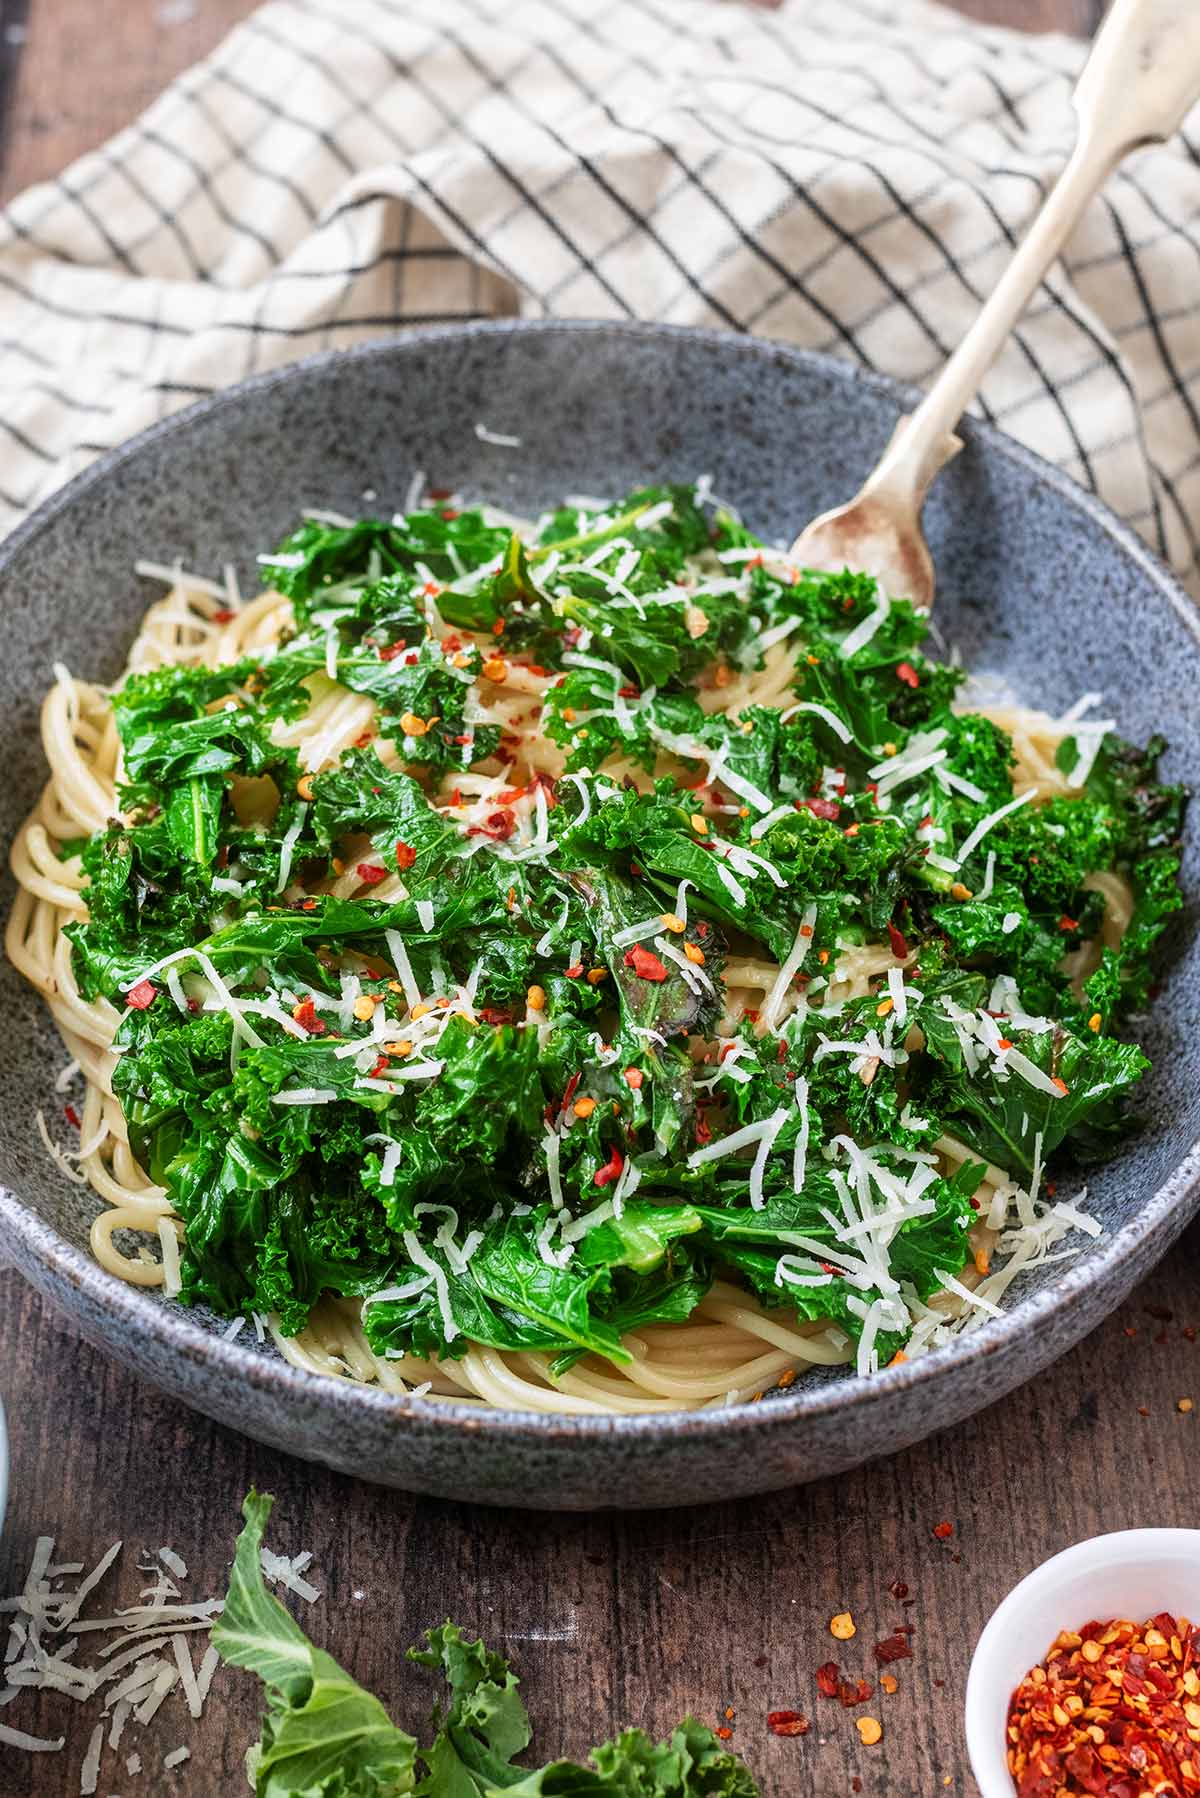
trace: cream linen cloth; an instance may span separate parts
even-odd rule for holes
[[[313,351],[360,342],[418,322],[493,315],[626,317],[728,327],[818,348],[913,382],[926,382],[970,323],[1071,145],[1069,88],[1086,52],[1077,42],[976,27],[924,0],[790,0],[775,12],[700,0],[271,0],[110,144],[17,199],[0,220],[0,526],[7,526],[94,455],[200,395]],[[1110,502],[1185,576],[1196,579],[1200,505],[1200,116],[1186,134],[1132,158],[1095,202],[984,387],[981,411]]]

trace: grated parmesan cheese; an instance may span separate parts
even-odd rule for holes
[[[780,714],[780,723],[785,723],[800,712],[818,714],[844,745],[853,742],[853,734],[847,725],[828,708],[817,702],[797,702]]]

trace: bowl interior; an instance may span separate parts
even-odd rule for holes
[[[1075,1629],[1094,1619],[1125,1618],[1140,1622],[1163,1611],[1194,1620],[1200,1616],[1200,1531],[1153,1529],[1121,1532],[1076,1545],[1035,1570],[1008,1595],[982,1632],[971,1666],[966,1697],[966,1728],[970,1759],[984,1798],[1011,1798],[1014,1789],[1005,1758],[1005,1730],[1009,1698],[1024,1674],[1041,1660],[1060,1631]]]
[[[441,330],[313,362],[259,380],[175,419],[98,465],[56,498],[0,552],[0,604],[7,624],[0,693],[6,725],[7,775],[0,789],[0,828],[9,840],[46,778],[36,718],[56,660],[100,681],[117,677],[141,613],[161,589],[132,573],[140,556],[212,574],[232,560],[246,591],[256,583],[255,557],[289,531],[303,507],[386,513],[402,506],[413,475],[526,514],[570,493],[616,494],[647,481],[692,479],[701,474],[768,539],[788,541],[801,522],[849,493],[886,443],[906,396],[827,360],[740,338],[653,328],[549,326]],[[1200,651],[1189,605],[1140,545],[1065,480],[1001,438],[968,428],[966,449],[938,482],[925,519],[940,579],[937,628],[969,665],[1001,675],[1032,704],[1059,710],[1096,688],[1131,739],[1169,732],[1168,778],[1200,764],[1200,707],[1180,697],[1200,689]],[[1148,1128],[1089,1182],[1089,1205],[1111,1234],[1130,1222],[1200,1138],[1200,947],[1186,926],[1176,932],[1173,967],[1143,1035],[1156,1066],[1142,1096]],[[37,997],[5,961],[0,986],[7,1025],[0,1051],[0,1180],[60,1238],[84,1251],[95,1200],[55,1171],[32,1125],[39,1107],[55,1129],[63,1102],[52,1084],[66,1057]],[[1019,1289],[1026,1299],[1062,1276],[1062,1263],[1043,1268]],[[522,438],[520,450],[481,442],[476,424]],[[1186,878],[1196,891],[1199,832],[1192,833]],[[1104,1239],[1081,1247],[1077,1268],[1104,1254]],[[239,1355],[274,1354],[242,1334]],[[803,1381],[786,1403],[803,1405]]]

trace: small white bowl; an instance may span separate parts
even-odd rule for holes
[[[1028,1669],[1040,1662],[1061,1630],[1078,1628],[1090,1620],[1123,1617],[1140,1622],[1164,1610],[1200,1620],[1200,1529],[1138,1529],[1100,1536],[1068,1548],[1031,1572],[1001,1603],[981,1633],[971,1664],[966,1690],[965,1721],[968,1755],[983,1798],[1014,1798],[1014,1784],[1006,1764],[1007,1710],[1012,1693]]]

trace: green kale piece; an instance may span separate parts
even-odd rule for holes
[[[1063,1090],[1050,1094],[1033,1085],[1012,1069],[1004,1080],[985,1068],[968,1078],[952,1066],[930,1084],[931,1101],[949,1131],[994,1165],[1031,1176],[1040,1149],[1041,1165],[1064,1143],[1078,1160],[1091,1161],[1110,1155],[1128,1125],[1120,1103],[1151,1065],[1138,1046],[1088,1031],[1072,1034],[1057,1026],[1041,1032],[1018,1031],[1010,1040],[1045,1075],[1062,1083]]]
[[[258,1798],[487,1798],[509,1791],[517,1798],[758,1798],[758,1789],[748,1770],[705,1726],[688,1716],[664,1743],[655,1744],[639,1730],[629,1730],[593,1750],[587,1765],[560,1760],[535,1771],[515,1764],[533,1737],[517,1679],[506,1660],[449,1622],[425,1632],[423,1644],[408,1650],[408,1659],[444,1676],[448,1698],[434,1708],[427,1745],[392,1724],[382,1706],[324,1652],[314,1646],[265,1584],[260,1554],[273,1500],[252,1490],[243,1502],[244,1530],[239,1534],[226,1604],[213,1625],[212,1640],[224,1661],[259,1675],[267,1692],[261,1739],[247,1754],[247,1777]]]
[[[265,1584],[259,1555],[273,1500],[252,1490],[243,1503],[245,1527],[239,1536],[225,1605],[212,1626],[212,1642],[226,1663],[257,1673],[267,1690],[261,1740],[247,1754],[247,1777],[258,1798],[397,1798],[416,1789],[416,1740],[392,1724],[379,1701],[354,1682],[329,1655],[314,1646]]]

